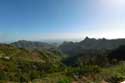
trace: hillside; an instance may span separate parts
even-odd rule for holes
[[[21,40],[17,41],[10,44],[19,48],[24,48],[29,50],[38,49],[36,50],[46,49],[55,48],[55,46],[54,45],[43,42],[32,41]]]
[[[68,42],[70,43],[64,42],[60,47],[55,47],[50,45],[46,43],[27,41],[20,41],[9,44],[0,44],[0,83],[16,83],[14,82],[21,83],[71,83],[94,83],[118,83],[121,81],[125,80],[124,73],[125,75],[125,66],[124,68],[125,62],[124,64],[125,58],[125,46],[123,41],[124,39],[117,40],[95,39],[86,38],[86,39],[80,42],[75,43],[73,42]],[[108,46],[104,45],[106,42]],[[69,56],[63,57],[66,55],[71,55]],[[62,46],[64,50],[61,49],[61,46]],[[116,44],[115,46],[113,45]]]
[[[64,42],[61,46],[60,44],[59,49],[63,51],[65,53],[72,56],[75,55],[77,55],[82,52],[82,53],[87,51],[88,49],[88,51],[91,50],[103,50],[101,49],[106,50],[110,50],[115,49],[122,45],[125,45],[125,39],[114,39],[110,40],[104,39],[98,39],[90,38],[86,37],[85,39],[81,41],[76,43],[72,42]]]
[[[0,81],[5,80],[21,82],[28,81],[38,78],[41,78],[44,74],[49,73],[55,72],[56,71],[60,71],[60,70],[63,66],[61,68],[62,63],[60,62],[61,58],[59,52],[49,51],[46,50],[42,51],[34,50],[30,51],[22,48],[17,48],[17,47],[5,44],[0,44]],[[5,83],[4,81],[3,83]]]

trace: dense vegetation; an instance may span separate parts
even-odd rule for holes
[[[86,38],[86,39],[80,42],[74,43],[72,42],[68,43],[66,42],[61,45],[58,47],[45,43],[38,42],[24,41],[20,41],[9,44],[0,44],[0,83],[16,83],[14,82],[21,83],[118,83],[121,81],[125,80],[125,44],[124,39],[114,40],[98,39],[100,40]]]

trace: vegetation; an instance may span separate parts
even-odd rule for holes
[[[43,46],[44,47],[39,47],[40,44],[35,43],[37,42],[30,42],[28,48],[25,40],[23,44],[23,41],[10,44],[0,44],[0,83],[27,83],[84,83],[118,83],[121,81],[125,80],[125,56],[124,58],[125,52],[125,47],[124,45],[120,46],[119,44],[118,48],[110,49],[102,48],[98,49],[97,50],[95,46],[95,49],[91,48],[83,49],[84,45],[82,48],[78,48],[78,44],[84,43],[89,44],[90,40],[89,38],[86,38],[85,40],[79,43],[75,43],[75,44],[71,42],[70,45],[66,44],[62,47],[65,47],[65,53],[64,50],[59,50],[60,48],[49,46],[48,44]],[[79,49],[75,50],[75,54],[71,55],[70,51],[75,49],[77,48]],[[91,39],[91,41],[96,41],[101,42],[102,40],[97,40]],[[67,45],[72,47],[69,50],[67,47]],[[103,39],[103,42],[108,40]],[[32,43],[31,47],[30,45]],[[37,46],[38,45],[38,49]]]

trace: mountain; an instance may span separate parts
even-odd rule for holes
[[[40,51],[36,49],[32,50],[28,50],[24,48],[20,48],[7,44],[0,44],[0,58],[4,58],[7,57],[11,59],[17,60],[17,59],[21,60],[32,61],[36,62],[35,61],[37,62],[46,63],[50,62],[51,63],[53,63],[58,62],[61,58],[62,54],[61,56],[61,53],[53,49],[48,50],[44,49],[45,50],[40,50]]]
[[[110,50],[115,49],[122,45],[125,45],[125,39],[115,39],[109,40],[102,38],[104,39],[100,39],[90,38],[86,37],[85,39],[81,41],[76,43],[72,42],[65,42],[61,45],[59,47],[60,50],[65,53],[69,55],[73,55],[71,56],[76,55],[78,55],[78,53],[85,52],[91,50],[103,50],[101,49],[106,50]]]
[[[60,60],[61,60],[61,55],[58,51],[52,50],[45,50],[45,49],[40,51],[36,49],[32,50],[28,50],[23,48],[18,48],[14,46],[7,44],[0,44],[0,83],[7,83],[5,82],[1,82],[1,80],[2,80],[6,81],[5,80],[18,82],[20,81],[21,83],[32,80],[34,79],[43,77],[44,74],[45,76],[45,74],[57,71],[60,71],[61,68],[63,68],[62,64]]]
[[[19,41],[11,43],[12,46],[15,46],[19,48],[24,48],[29,50],[30,48],[30,50],[37,49],[37,50],[40,49],[38,50],[44,49],[48,49],[57,47],[52,44],[45,43],[43,42],[29,41],[23,40],[19,40]]]
[[[124,64],[120,61],[124,62],[125,60],[125,50],[124,39],[109,40],[105,39],[95,39],[93,38],[91,39],[87,37],[86,39],[80,42],[75,43],[73,42],[64,42],[61,46],[57,47],[54,46],[46,43],[28,41],[24,41],[26,40],[16,42],[9,44],[0,44],[0,83],[8,83],[6,82],[13,83],[17,82],[22,83],[27,83],[31,82],[38,83],[47,83],[45,82],[52,83],[70,83],[75,81],[77,83],[76,81],[80,82],[85,81],[85,83],[87,83],[91,81],[96,83],[98,81],[101,83],[100,81],[103,80],[107,81],[110,83],[118,83],[120,79],[124,79]],[[109,82],[115,79],[118,79],[118,82]],[[65,56],[61,51],[70,56],[66,57],[61,57]]]

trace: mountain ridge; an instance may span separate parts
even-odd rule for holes
[[[29,50],[29,49],[33,50],[34,49],[48,49],[57,47],[51,44],[45,43],[47,42],[34,41],[20,40],[15,42],[10,43],[10,45],[15,46],[19,48],[24,48]]]
[[[98,39],[86,37],[85,39],[79,42],[65,42],[61,45],[59,47],[60,50],[69,55],[76,55],[81,52],[88,50],[102,50],[102,49],[106,50],[110,50],[115,49],[122,45],[125,45],[125,39],[124,38],[122,39],[111,39],[111,40],[103,38],[102,39]]]

